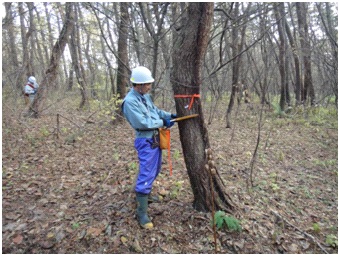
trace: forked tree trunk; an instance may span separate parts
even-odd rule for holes
[[[55,44],[53,48],[50,61],[49,66],[39,86],[39,89],[37,95],[31,108],[32,114],[35,117],[39,117],[41,113],[43,104],[46,98],[47,93],[47,89],[55,82],[57,75],[58,68],[61,57],[66,45],[69,36],[73,29],[74,25],[73,7],[73,3],[66,3],[66,18],[61,32],[58,39]]]
[[[194,196],[194,200],[193,204],[194,208],[200,211],[213,211],[213,201],[214,199],[215,209],[233,213],[236,208],[230,197],[226,192],[225,186],[217,170],[211,160],[209,169],[214,169],[212,172],[205,168],[209,164],[208,153],[210,146],[207,129],[204,123],[204,119],[201,102],[199,98],[193,98],[194,102],[191,109],[184,107],[190,103],[191,98],[175,98],[177,116],[182,116],[190,114],[198,113],[200,117],[179,122],[178,124],[185,162]],[[206,51],[213,14],[213,3],[189,3],[188,7],[181,19],[181,29],[174,32],[173,68],[171,72],[171,81],[175,95],[190,95],[199,94],[200,88],[202,84],[201,75],[202,62]],[[209,178],[212,177],[212,186]]]

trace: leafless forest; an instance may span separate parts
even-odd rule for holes
[[[220,2],[212,3],[111,3],[107,2],[69,3],[28,3],[4,2],[2,9],[2,253],[338,253],[338,138],[337,134],[338,56],[338,5],[333,2],[305,3]],[[199,117],[172,127],[171,150],[173,176],[169,176],[167,150],[163,154],[163,171],[157,180],[154,191],[163,197],[163,202],[149,205],[155,228],[151,233],[140,229],[134,217],[133,183],[137,170],[137,159],[133,146],[133,131],[121,115],[119,105],[130,87],[129,78],[131,69],[139,65],[149,67],[155,79],[151,93],[156,105],[160,108],[183,115],[198,113]],[[40,87],[32,105],[25,105],[23,90],[29,76],[35,76]],[[235,230],[227,221],[236,222]]]

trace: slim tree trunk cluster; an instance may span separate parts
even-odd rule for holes
[[[67,3],[65,9],[66,7],[66,19],[60,35],[53,48],[49,65],[41,82],[37,96],[35,100],[31,109],[32,113],[35,117],[39,117],[43,109],[43,103],[45,102],[48,88],[52,86],[56,79],[57,74],[57,70],[59,66],[61,56],[64,50],[69,37],[73,31],[74,25],[74,5],[71,3]]]

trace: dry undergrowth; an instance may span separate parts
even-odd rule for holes
[[[214,241],[210,214],[194,211],[191,205],[192,195],[182,156],[177,126],[172,129],[172,147],[173,176],[169,176],[167,161],[164,155],[163,171],[157,179],[153,192],[163,194],[163,202],[150,204],[150,213],[155,226],[154,230],[148,231],[140,229],[134,217],[135,204],[132,189],[137,167],[137,158],[133,146],[134,133],[125,122],[112,125],[108,120],[90,112],[73,111],[62,109],[48,113],[38,120],[22,116],[22,107],[14,109],[3,103],[2,147],[2,253],[214,253]],[[211,142],[219,170],[235,203],[241,208],[241,232],[218,231],[217,247],[220,253],[337,253],[338,199],[337,164],[337,129],[336,114],[325,119],[306,119],[301,115],[295,115],[291,118],[277,118],[271,111],[265,114],[258,153],[253,170],[253,187],[249,182],[249,166],[256,143],[258,114],[252,111],[245,112],[244,105],[235,118],[236,129],[225,129],[225,120],[216,118],[208,127]],[[56,113],[60,114],[58,127]]]

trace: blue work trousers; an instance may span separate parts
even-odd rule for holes
[[[162,158],[162,153],[159,147],[152,149],[151,146],[153,139],[149,138],[136,138],[134,145],[138,153],[139,165],[139,172],[136,183],[135,190],[137,193],[148,194],[151,192],[152,186],[154,181],[160,172],[161,168]]]

